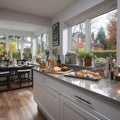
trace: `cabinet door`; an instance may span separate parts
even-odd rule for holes
[[[59,94],[44,84],[42,83],[38,83],[40,84],[34,84],[34,87],[37,87],[37,92],[36,90],[37,94],[37,95],[35,94],[37,100],[36,100],[40,106],[44,109],[45,113],[47,113],[47,114],[51,120],[59,120]]]
[[[100,120],[100,119],[93,115],[89,112],[83,108],[75,104],[66,98],[65,98],[62,96],[60,96],[60,120]]]

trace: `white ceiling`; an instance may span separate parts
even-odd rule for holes
[[[72,4],[72,3],[77,0],[0,0],[0,7],[2,8],[6,8],[8,9],[17,11],[31,14],[36,15],[38,15],[46,17],[53,17],[61,11]]]
[[[51,18],[53,17],[60,12],[69,6],[74,2],[77,0],[0,0],[0,8],[2,8],[15,11],[18,12],[29,13],[27,14],[35,15],[43,17]],[[30,31],[34,32],[38,30],[41,31],[39,30],[47,29],[47,28],[43,26],[30,24],[15,22],[7,20],[0,20],[0,28],[9,29],[19,30]],[[14,25],[15,23],[15,27]]]
[[[45,31],[49,28],[48,27],[39,25],[31,24],[24,23],[12,21],[6,20],[0,20],[0,28],[12,30],[14,30],[27,31],[32,32],[41,31]]]

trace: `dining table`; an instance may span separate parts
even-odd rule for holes
[[[12,82],[10,81],[14,81],[14,84],[16,81],[16,84],[19,80],[18,79],[18,70],[25,70],[30,69],[31,73],[30,71],[31,75],[30,76],[31,84],[26,86],[21,87],[19,86],[15,88],[15,87],[11,87],[8,89],[4,89],[6,90],[10,90],[20,88],[26,87],[30,87],[31,86],[32,88],[33,84],[33,72],[32,68],[35,66],[31,65],[16,65],[18,64],[14,65],[2,66],[0,66],[0,72],[7,72],[5,71],[10,72],[9,80],[11,84],[11,86],[12,86]]]

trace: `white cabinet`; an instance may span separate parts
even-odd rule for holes
[[[33,90],[34,94],[34,98],[38,105],[40,109],[48,120],[119,120],[120,116],[120,107],[115,105],[116,104],[112,104],[112,102],[109,102],[105,99],[89,92],[83,89],[77,87],[73,85],[67,83],[61,80],[55,78],[48,75],[46,75],[36,71],[34,71],[34,85]]]
[[[107,119],[102,117],[102,119],[100,116],[96,116],[92,114],[90,113],[92,112],[90,112],[86,109],[78,105],[73,102],[72,102],[68,99],[62,96],[60,96],[60,120],[109,120]]]
[[[59,120],[59,94],[47,85],[48,84],[41,81],[40,80],[40,75],[37,79],[39,80],[37,82],[35,79],[34,86],[34,94],[35,100],[37,103],[39,107],[44,113],[46,118],[52,120]]]

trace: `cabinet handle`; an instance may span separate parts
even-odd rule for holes
[[[76,95],[74,95],[77,99],[81,100],[90,105],[92,104],[88,101],[86,100],[85,100],[82,98]]]

